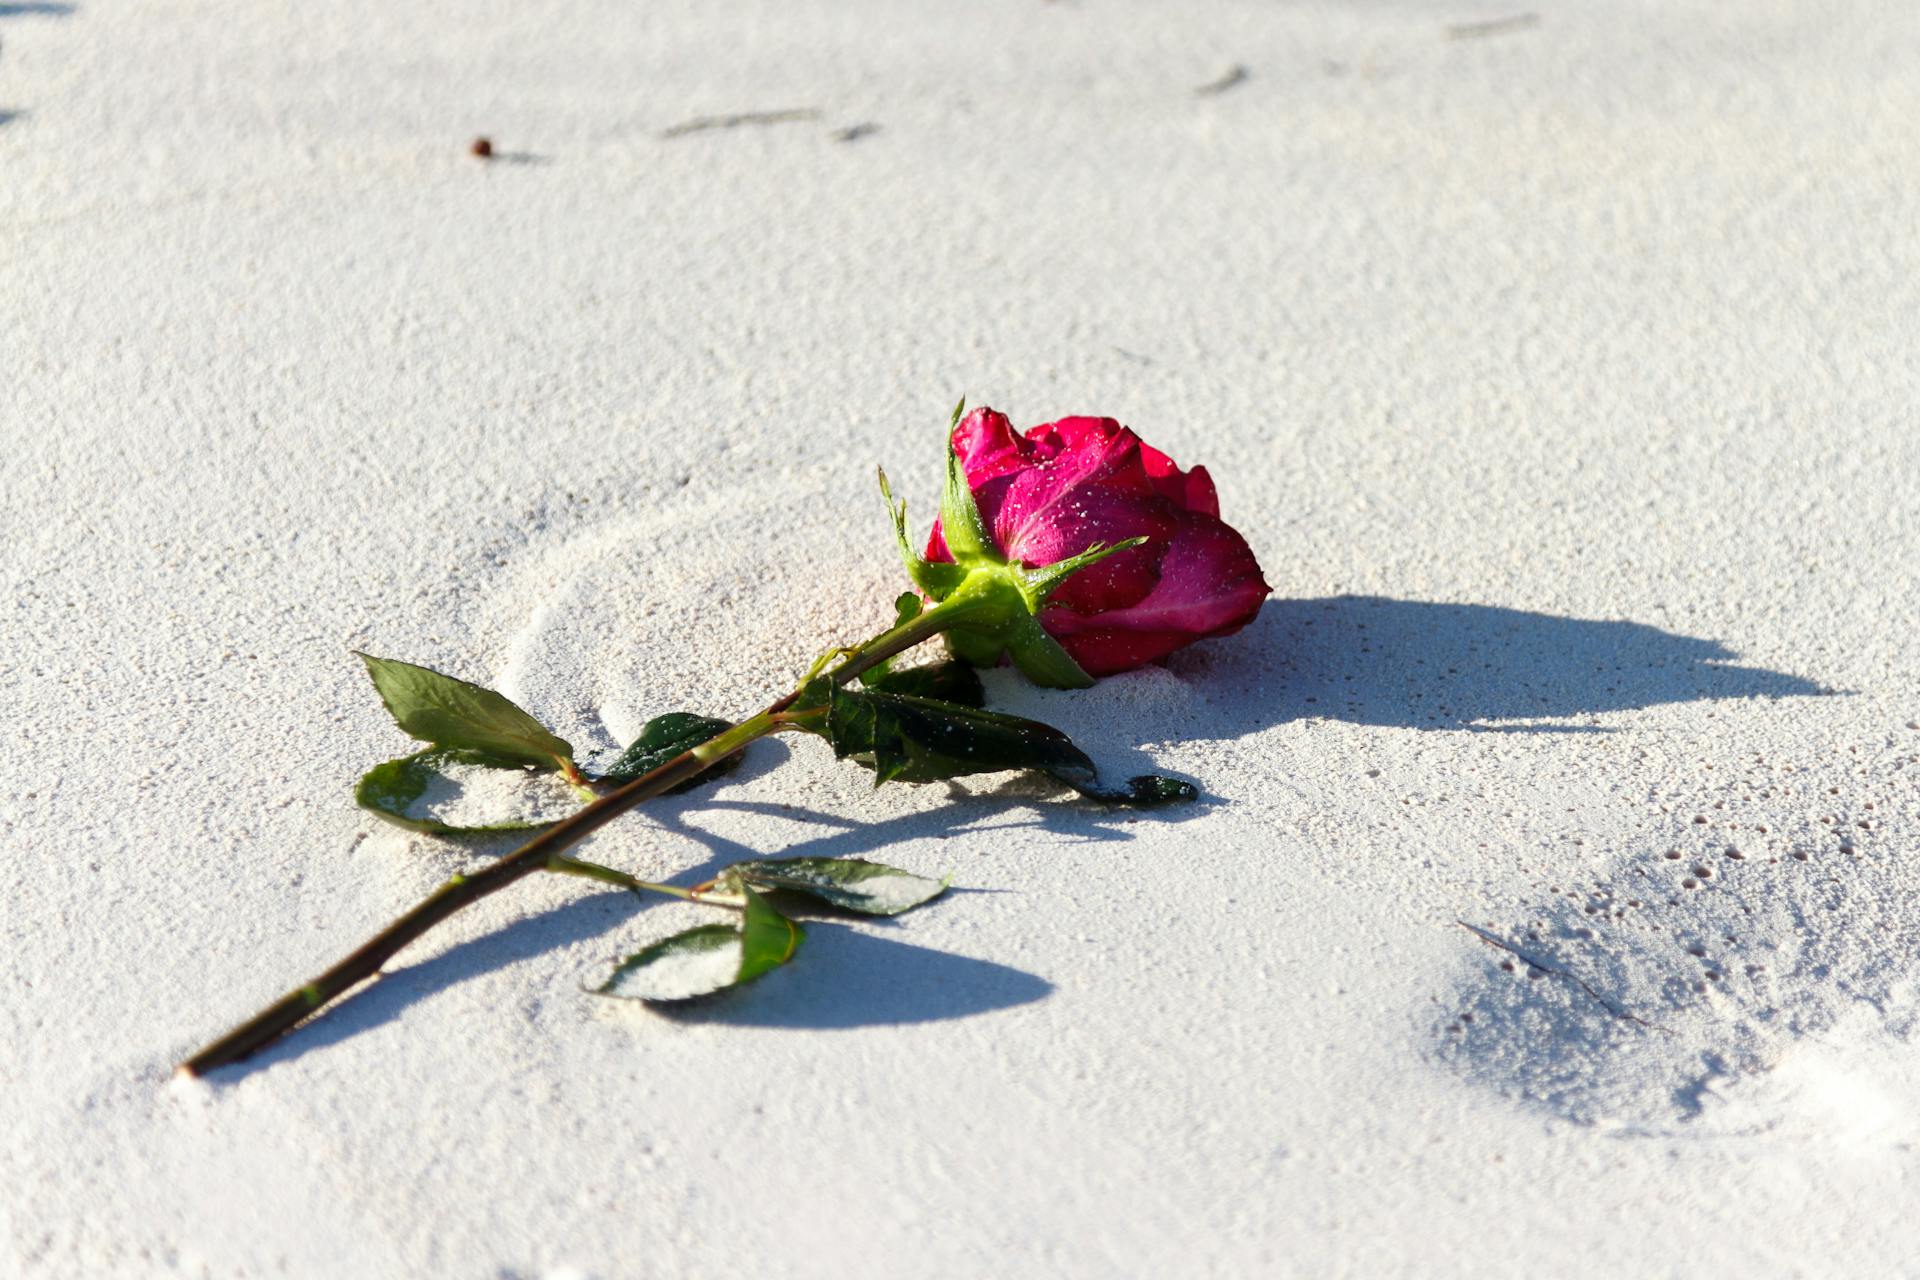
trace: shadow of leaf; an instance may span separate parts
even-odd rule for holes
[[[992,1012],[1040,1000],[1053,990],[1052,984],[1034,974],[999,964],[916,946],[867,931],[815,920],[808,923],[808,941],[792,968],[772,974],[748,986],[704,1001],[644,1007],[678,1022],[805,1029],[846,1029],[943,1021]]]
[[[24,17],[69,17],[75,10],[76,6],[70,3],[51,2],[51,0],[21,0],[21,2],[0,3],[0,20]],[[0,110],[0,127],[4,127],[24,117],[29,113],[19,110]]]

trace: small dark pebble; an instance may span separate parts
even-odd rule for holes
[[[474,138],[469,149],[473,156],[484,159],[489,158],[493,155],[493,144],[489,138],[483,136]]]

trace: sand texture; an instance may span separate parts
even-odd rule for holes
[[[1898,1276],[1920,1266],[1920,10],[1907,3],[1166,4],[1072,1],[413,4],[0,3],[0,1257],[0,1274],[55,1277],[1300,1276]],[[891,922],[819,920],[800,962],[729,998],[668,1016],[581,993],[637,947],[706,914],[550,876],[481,903],[254,1064],[176,1086],[177,1060],[511,838],[452,841],[401,831],[352,806],[359,773],[407,750],[350,650],[401,656],[501,688],[590,755],[612,754],[658,712],[748,713],[826,646],[879,630],[903,581],[872,472],[882,462],[925,531],[948,407],[961,392],[1029,424],[1076,411],[1116,415],[1183,463],[1206,463],[1277,591],[1253,626],[1078,694],[989,673],[991,705],[1060,724],[1110,770],[1195,779],[1202,803],[1132,813],[1009,775],[884,790],[811,739],[763,743],[728,780],[617,823],[583,850],[597,861],[688,884],[741,857],[865,855],[955,882],[955,894]]]

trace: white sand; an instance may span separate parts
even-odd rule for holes
[[[0,1007],[0,1273],[58,1276],[1301,1275],[1896,1275],[1920,1270],[1920,872],[1920,423],[1920,16],[1911,4],[1542,4],[1538,24],[1448,38],[1521,6],[1037,3],[296,5],[0,5],[0,704],[5,998]],[[1208,803],[1155,817],[1109,812],[1002,781],[877,791],[814,742],[763,746],[731,782],[611,828],[589,856],[662,877],[771,854],[869,854],[979,890],[873,927],[820,922],[799,962],[726,1003],[671,1018],[583,996],[616,958],[699,914],[555,878],[485,902],[254,1067],[170,1088],[172,1063],[488,851],[398,832],[351,807],[358,772],[406,749],[347,650],[360,646],[498,683],[586,749],[612,749],[658,710],[747,711],[821,645],[878,627],[899,581],[871,468],[883,460],[925,527],[946,407],[962,390],[1021,419],[1110,412],[1214,476],[1280,590],[1247,632],[1078,695],[993,680],[998,705],[1061,722],[1112,766],[1193,776]],[[817,120],[659,136],[693,117],[796,107]],[[1457,923],[1473,923],[1554,971],[1537,976]],[[465,154],[476,133],[528,162]]]

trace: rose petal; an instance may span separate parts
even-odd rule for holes
[[[1134,605],[1087,616],[1062,608],[1048,608],[1040,618],[1044,626],[1091,675],[1109,674],[1151,661],[1193,641],[1234,632],[1253,619],[1271,590],[1244,538],[1226,524],[1203,514],[1186,513],[1159,563],[1160,578],[1152,590]]]
[[[977,487],[982,511],[1009,554],[1035,564],[1052,563],[1017,550],[1044,536],[1042,530],[1087,493],[1095,489],[1147,498],[1159,497],[1142,464],[1138,437],[1110,419],[1072,418],[1034,428],[1028,435],[1039,461],[1018,472]],[[1084,550],[1084,543],[1057,553],[1055,559]]]
[[[1089,675],[1100,677],[1131,670],[1169,655],[1194,642],[1198,637],[1183,631],[1101,630],[1056,637],[1069,655]]]
[[[1051,494],[1049,477],[1038,469],[996,482],[982,493],[982,510],[1009,557],[1031,565],[1044,566],[1080,553],[1096,543],[1112,543],[1143,535],[1153,539],[1148,545],[1117,553],[1071,575],[1053,594],[1050,602],[1083,613],[1123,608],[1141,601],[1160,578],[1160,560],[1178,525],[1179,514],[1162,498],[1096,485],[1070,488]],[[1041,500],[1030,503],[1025,498],[1028,492],[1041,494]]]
[[[983,406],[967,413],[955,427],[951,440],[952,449],[961,462],[970,486],[976,488],[985,481],[1032,465],[1034,458],[1031,444],[1016,434],[1006,416]]]
[[[1219,513],[1217,497],[1211,478],[1204,467],[1197,466],[1190,471],[1184,471],[1166,455],[1143,441],[1139,446],[1144,469],[1157,491],[1184,509],[1216,517]]]
[[[1096,483],[1146,493],[1157,492],[1143,461],[1144,444],[1135,433],[1111,418],[1073,416],[1037,426],[1027,433],[1033,458],[1042,466],[1065,466],[1084,483]]]

